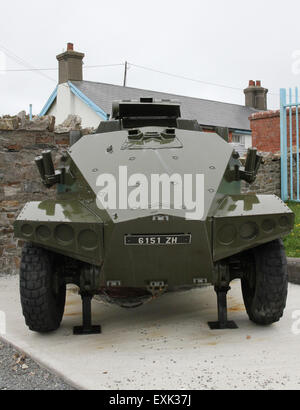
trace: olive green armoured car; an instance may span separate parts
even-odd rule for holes
[[[215,287],[218,301],[218,321],[208,324],[213,329],[236,328],[235,323],[227,320],[226,296],[232,280],[241,279],[244,301],[250,320],[261,325],[268,325],[282,318],[287,296],[287,263],[281,238],[290,233],[294,224],[294,213],[275,195],[241,194],[242,181],[252,184],[255,180],[262,159],[253,148],[249,150],[246,160],[242,163],[238,154],[226,140],[227,129],[218,129],[214,132],[203,132],[197,121],[181,119],[180,103],[143,98],[139,101],[125,101],[113,104],[112,119],[101,123],[96,133],[82,137],[62,156],[59,168],[55,171],[50,152],[46,151],[35,160],[44,184],[47,188],[57,185],[56,199],[27,203],[15,222],[15,236],[25,241],[20,272],[20,289],[22,306],[27,325],[32,331],[49,332],[59,328],[63,316],[67,283],[77,285],[82,298],[83,308],[83,325],[74,329],[75,334],[100,333],[100,326],[92,326],[91,313],[91,299],[97,296],[125,308],[136,307],[165,293],[211,285]],[[176,189],[185,175],[200,176],[193,185],[202,184],[202,195],[199,199],[201,211],[195,218],[187,217],[187,208],[184,203],[176,208],[173,194],[168,206],[162,200],[143,207],[129,205],[120,189],[117,185],[115,206],[105,207],[99,181],[103,175],[113,176],[120,183],[120,168],[128,173],[128,178],[134,174],[150,180],[153,175],[175,176],[169,187]],[[140,186],[140,181],[127,185],[128,195]]]

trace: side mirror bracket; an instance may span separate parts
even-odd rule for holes
[[[35,162],[42,180],[43,184],[48,188],[50,188],[55,185],[59,183],[63,183],[65,172],[65,168],[61,167],[59,170],[55,171],[51,153],[50,149],[49,151],[43,151],[41,156],[35,158]]]
[[[243,180],[249,184],[251,184],[255,182],[259,169],[263,159],[262,156],[258,155],[256,148],[249,148],[248,153],[246,159],[245,167],[242,167],[240,162],[237,163],[237,155],[235,152],[232,157],[236,160],[233,168],[229,168],[226,174],[226,179],[230,182]]]

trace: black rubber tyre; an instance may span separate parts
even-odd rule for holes
[[[256,248],[252,250],[253,260],[252,272],[248,272],[247,276],[242,279],[242,289],[245,306],[250,320],[259,325],[269,325],[273,323],[278,322],[283,315],[286,304],[288,289],[288,283],[287,262],[284,248],[282,240],[276,240]]]
[[[62,320],[65,305],[66,289],[65,283],[55,287],[59,288],[55,293],[54,279],[55,259],[55,254],[27,242],[23,247],[20,272],[20,292],[22,308],[26,323],[30,330],[37,332],[44,333],[54,331],[58,329]]]

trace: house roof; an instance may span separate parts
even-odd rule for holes
[[[181,113],[183,118],[190,119],[196,119],[201,125],[227,127],[238,130],[245,130],[250,131],[250,125],[249,116],[258,111],[252,108],[239,105],[214,101],[160,92],[108,84],[88,81],[72,81],[72,83],[90,100],[97,106],[108,114],[110,114],[112,109],[112,102],[127,99],[138,99],[141,97],[152,97],[156,99],[169,99],[176,100],[181,102]]]

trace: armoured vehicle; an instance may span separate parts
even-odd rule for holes
[[[246,161],[242,162],[232,145],[225,140],[229,130],[216,128],[214,132],[203,132],[197,121],[181,119],[180,103],[172,101],[156,101],[150,98],[142,98],[138,101],[123,101],[113,104],[112,118],[101,123],[96,133],[82,137],[63,154],[59,168],[55,170],[50,151],[45,151],[35,160],[44,184],[47,188],[57,185],[57,199],[27,203],[15,222],[15,236],[25,241],[20,270],[20,289],[22,306],[27,325],[32,331],[49,332],[58,329],[63,317],[67,284],[77,284],[82,299],[83,324],[73,330],[75,334],[100,333],[101,327],[92,325],[91,304],[92,297],[101,297],[124,308],[136,307],[164,293],[211,285],[215,288],[218,304],[218,321],[208,324],[213,329],[236,328],[235,323],[227,320],[227,295],[232,280],[241,279],[244,302],[250,320],[261,325],[268,325],[282,318],[287,296],[287,267],[285,254],[281,238],[290,233],[294,224],[294,214],[278,197],[270,195],[241,194],[241,182],[254,183],[262,159],[255,149],[249,149]],[[169,197],[166,188],[161,199],[149,182],[158,181],[159,193],[169,181]],[[197,212],[191,213],[191,203],[195,205]]]

